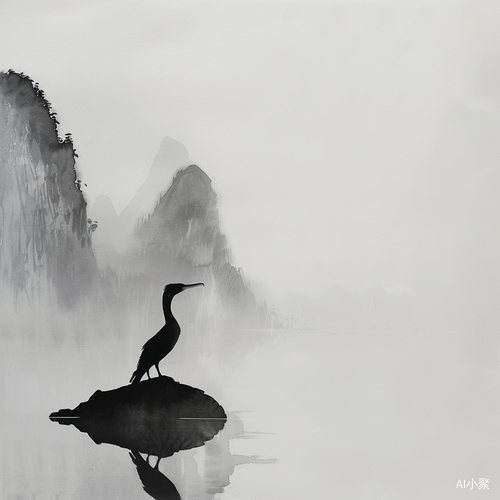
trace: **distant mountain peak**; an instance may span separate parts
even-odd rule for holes
[[[180,169],[175,175],[173,182],[180,177],[187,175],[192,175],[202,182],[207,186],[211,186],[211,179],[200,167],[195,164],[192,164],[187,167]]]
[[[156,155],[152,165],[151,170],[160,169],[164,170],[170,168],[176,169],[184,167],[191,163],[187,149],[182,143],[167,136],[168,137],[163,138],[160,144],[160,148]]]
[[[122,219],[130,221],[130,228],[134,225],[139,218],[144,217],[151,213],[157,201],[162,193],[167,189],[171,179],[177,170],[187,167],[192,163],[189,157],[187,150],[183,144],[169,137],[166,137],[161,141],[160,148],[155,157],[147,177],[143,184],[139,188],[137,193],[121,213]]]

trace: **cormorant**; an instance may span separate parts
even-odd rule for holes
[[[175,283],[165,286],[163,294],[163,310],[165,318],[165,325],[159,330],[160,331],[144,344],[137,366],[130,380],[131,383],[139,383],[143,375],[147,374],[150,379],[149,371],[154,365],[160,377],[159,363],[174,347],[178,340],[181,330],[179,325],[171,312],[171,302],[174,296],[186,289],[205,285],[202,283],[189,284]]]

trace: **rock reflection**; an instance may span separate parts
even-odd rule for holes
[[[226,421],[226,415],[223,408],[211,397],[205,394],[202,390],[178,383],[171,378],[163,376],[134,385],[130,385],[106,392],[97,390],[87,402],[83,402],[73,410],[63,409],[50,415],[50,419],[65,425],[73,425],[81,431],[87,433],[96,444],[107,443],[161,458],[167,457],[180,450],[185,450],[203,445],[207,440],[211,439],[223,428]]]

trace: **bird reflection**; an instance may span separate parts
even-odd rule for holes
[[[148,461],[143,458],[138,451],[131,451],[129,454],[137,469],[138,474],[143,486],[144,491],[157,500],[181,500],[181,497],[175,485],[162,473],[158,469],[160,459],[159,457],[155,467],[151,467]]]
[[[144,373],[150,378],[149,371],[154,365],[160,377],[159,362],[173,349],[179,338],[181,329],[178,323],[174,317],[171,310],[171,303],[174,296],[187,289],[205,285],[202,283],[188,284],[176,283],[165,286],[162,299],[165,324],[153,337],[144,344],[138,363],[137,368],[129,381],[133,384],[139,383]]]

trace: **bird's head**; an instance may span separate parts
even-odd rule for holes
[[[205,284],[201,283],[190,284],[176,283],[172,283],[167,285],[166,285],[164,289],[164,293],[169,295],[173,297],[175,295],[187,289],[202,286]]]

